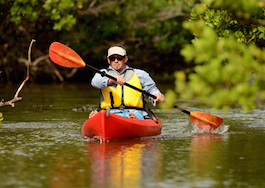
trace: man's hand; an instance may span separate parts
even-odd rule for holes
[[[156,95],[155,93],[156,99],[154,99],[152,100],[156,103],[160,103],[164,101],[164,95],[160,94],[162,93],[157,93]]]
[[[121,85],[122,87],[124,85],[125,81],[123,76],[118,75],[114,77],[118,80],[116,81],[115,81],[111,79],[108,80],[108,81],[110,85],[114,83],[117,84]]]

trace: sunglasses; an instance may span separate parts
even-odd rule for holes
[[[120,56],[120,55],[116,57],[115,56],[111,56],[109,57],[110,61],[115,61],[116,58],[119,62],[120,61],[122,60],[126,57],[124,56]]]

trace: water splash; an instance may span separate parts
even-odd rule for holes
[[[210,132],[206,130],[202,130],[197,127],[198,126],[193,125],[193,130],[191,132],[195,134],[198,133],[205,133],[218,134],[222,134],[226,133],[229,129],[230,126],[228,125],[222,125],[218,128],[215,130]]]

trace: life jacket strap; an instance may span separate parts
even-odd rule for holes
[[[111,106],[113,109],[114,107],[114,100],[112,92],[110,92]]]

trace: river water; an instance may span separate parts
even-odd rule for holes
[[[103,142],[93,139],[82,138],[80,130],[84,121],[88,118],[89,112],[97,107],[99,90],[94,89],[88,84],[64,84],[38,85],[27,83],[19,95],[24,98],[16,104],[14,108],[8,106],[0,108],[4,116],[0,131],[0,187],[40,188],[45,187],[59,188],[76,187],[80,188],[93,187],[120,188],[161,187],[165,188],[186,187],[196,188],[201,187],[232,187],[265,187],[265,146],[265,123],[265,110],[260,108],[246,114],[237,108],[225,114],[218,112],[213,112],[205,108],[187,108],[191,111],[202,111],[212,113],[223,118],[225,122],[213,133],[205,133],[193,127],[187,115],[174,109],[165,111],[158,108],[152,109],[161,120],[163,124],[162,135],[138,139]],[[5,85],[1,84],[0,97],[9,101],[14,95],[18,85]]]

